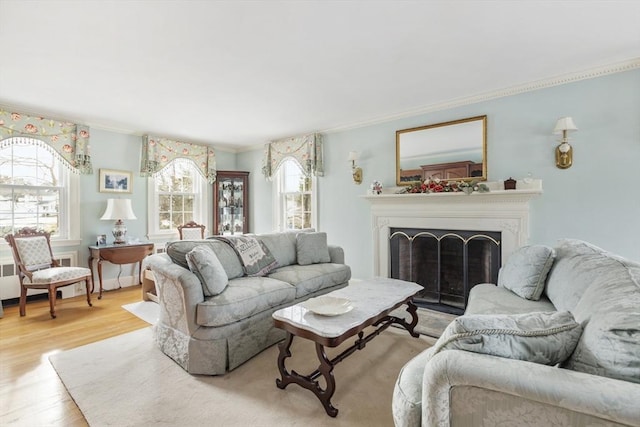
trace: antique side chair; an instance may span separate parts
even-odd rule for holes
[[[198,224],[194,221],[190,221],[185,224],[178,227],[179,236],[180,240],[197,240],[204,239],[205,235],[205,225]]]
[[[89,306],[92,306],[90,294],[93,290],[93,281],[91,269],[82,267],[61,267],[54,257],[51,249],[49,233],[26,227],[13,234],[6,235],[5,239],[11,247],[14,259],[17,266],[21,290],[20,297],[20,316],[26,316],[26,305],[27,289],[48,289],[51,318],[56,318],[55,305],[58,288],[75,284],[84,281],[86,286],[87,301]]]

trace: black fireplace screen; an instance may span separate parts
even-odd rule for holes
[[[425,289],[413,300],[417,305],[460,315],[465,309],[470,289],[478,283],[497,283],[497,277],[501,262],[501,232],[398,228],[390,228],[391,277],[420,284]]]

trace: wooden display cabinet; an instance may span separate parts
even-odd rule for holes
[[[218,171],[216,181],[214,184],[214,199],[213,212],[214,226],[213,233],[219,235],[223,235],[244,234],[249,232],[249,209],[248,205],[249,201],[248,194],[249,190],[248,183],[249,172],[241,171]]]

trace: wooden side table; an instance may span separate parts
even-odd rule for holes
[[[102,265],[102,261],[107,261],[113,264],[128,264],[139,263],[139,278],[138,282],[142,283],[141,276],[142,278],[141,263],[145,257],[154,253],[154,243],[140,243],[138,244],[117,244],[94,246],[89,246],[90,254],[88,260],[89,268],[93,271],[93,261],[97,259],[97,268],[100,288],[98,299],[101,299],[103,290]]]

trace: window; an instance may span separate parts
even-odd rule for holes
[[[177,227],[192,220],[201,223],[205,222],[207,201],[207,183],[198,171],[195,165],[190,161],[182,159],[176,159],[155,176],[151,178],[152,182],[149,186],[150,190],[150,205],[149,210],[151,230],[150,234],[159,237],[177,233]]]
[[[293,160],[285,160],[281,165],[276,173],[275,186],[275,202],[276,212],[274,216],[276,222],[275,227],[279,231],[294,229],[298,229],[316,227],[315,195],[314,190],[316,185],[315,178],[307,177],[304,175],[297,162]]]
[[[33,227],[50,232],[53,240],[79,239],[79,229],[70,233],[69,223],[79,215],[79,203],[71,201],[77,199],[79,177],[72,173],[44,143],[36,139],[21,137],[9,138],[9,144],[0,149],[0,235],[11,233],[23,227]],[[77,206],[72,211],[71,206]]]

